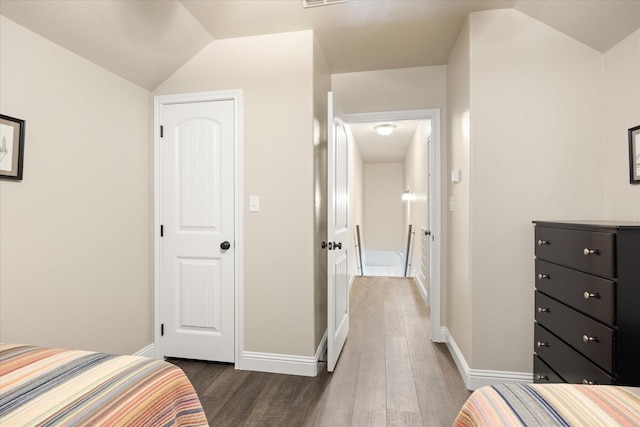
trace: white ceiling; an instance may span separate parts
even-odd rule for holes
[[[515,8],[603,52],[640,27],[640,0],[351,0],[347,2],[305,9],[299,0],[0,0],[0,14],[103,67],[149,90],[153,90],[187,61],[213,40],[253,35],[313,29],[320,43],[333,73],[364,71],[445,64],[466,16],[473,11],[501,8]]]
[[[149,90],[154,89],[208,44],[219,39],[313,29],[333,73],[365,71],[446,64],[450,52],[467,15],[474,11],[505,8],[514,8],[543,22],[603,53],[640,27],[640,0],[353,0],[321,7],[303,8],[300,0],[0,0],[0,14],[93,62]]]
[[[404,120],[393,122],[396,126],[392,134],[387,136],[382,136],[377,133],[374,128],[375,125],[383,122],[362,122],[349,124],[355,140],[358,145],[360,153],[364,163],[380,163],[403,162],[408,148],[417,130],[419,125],[423,121],[417,120]]]

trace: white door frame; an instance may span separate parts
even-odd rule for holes
[[[234,276],[235,356],[235,369],[241,369],[240,362],[243,349],[243,274],[243,202],[242,167],[243,163],[242,106],[242,90],[229,90],[225,91],[204,92],[168,95],[154,96],[154,228],[153,232],[154,240],[154,319],[153,323],[154,355],[156,359],[161,358],[160,322],[161,299],[160,289],[161,273],[161,258],[160,253],[161,239],[160,234],[161,220],[160,216],[162,203],[161,181],[162,165],[160,154],[160,131],[161,121],[160,113],[163,105],[228,100],[232,100],[234,104],[234,198],[234,243],[236,250],[236,255]]]
[[[433,170],[430,171],[431,177],[429,190],[433,196],[429,208],[429,214],[431,225],[431,236],[433,245],[430,252],[430,272],[431,278],[428,298],[430,302],[431,314],[431,338],[433,342],[445,342],[445,334],[441,327],[441,263],[443,259],[442,246],[442,206],[445,206],[442,197],[442,153],[440,109],[426,109],[422,110],[412,110],[384,112],[345,114],[343,118],[348,123],[375,122],[403,120],[431,120],[432,128],[432,142],[429,146],[429,155],[433,162]]]

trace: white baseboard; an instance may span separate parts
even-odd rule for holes
[[[475,390],[481,387],[503,383],[532,383],[532,373],[503,371],[498,371],[471,369],[468,365],[455,341],[447,329],[444,328],[445,341],[450,352],[462,377],[466,387],[470,390]]]
[[[418,275],[414,276],[418,289],[426,305],[429,306],[428,293],[424,284]]]
[[[254,352],[244,351],[242,354],[241,369],[254,371],[294,375],[314,377],[318,375],[318,363],[320,359],[325,353],[327,345],[327,334],[326,331],[317,349],[315,356],[310,357]]]
[[[151,358],[154,358],[154,344],[149,344],[149,345],[138,351],[133,354],[135,356],[139,356]]]

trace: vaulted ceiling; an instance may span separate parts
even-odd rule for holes
[[[342,73],[446,64],[447,59],[468,14],[475,11],[510,8],[518,10],[564,33],[601,52],[606,51],[640,27],[640,0],[356,0],[340,1],[324,6],[305,8],[300,0],[0,0],[0,13],[36,33],[148,90],[153,90],[213,40],[313,29],[333,73]],[[373,124],[354,124],[352,128],[365,162],[401,161],[416,128],[416,122],[399,122],[393,137],[380,137],[373,132]]]
[[[300,0],[0,0],[0,14],[103,67],[149,90],[153,90],[199,51],[214,40],[273,33],[313,29],[321,45],[333,73],[341,73],[445,64],[466,17],[473,11],[506,8],[514,8],[555,28],[602,52],[607,50],[640,27],[640,0],[353,0],[318,7],[304,8]]]

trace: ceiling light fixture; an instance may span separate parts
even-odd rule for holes
[[[302,4],[304,8],[314,7],[319,6],[326,6],[332,4],[340,3],[344,3],[348,1],[349,0],[302,0]]]
[[[380,136],[385,136],[389,135],[393,132],[396,127],[396,125],[391,123],[387,123],[383,124],[379,124],[375,126],[374,127],[374,128]]]

